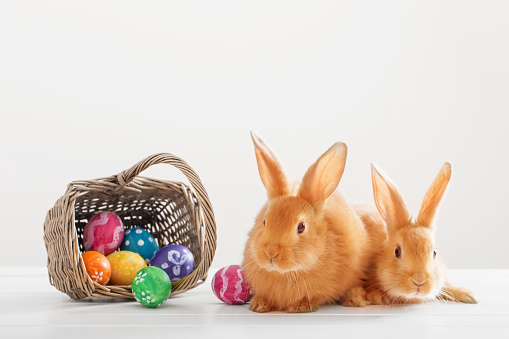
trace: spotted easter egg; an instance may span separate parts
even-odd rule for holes
[[[134,277],[142,268],[146,267],[146,263],[144,259],[138,254],[133,252],[127,251],[118,251],[108,255],[107,258],[110,263],[112,272],[111,274],[110,283],[116,285],[130,285]]]
[[[222,268],[216,272],[212,280],[212,290],[218,299],[228,304],[244,304],[250,301],[253,295],[251,288],[246,280],[245,275],[241,267],[237,265],[231,265]]]
[[[119,249],[137,253],[146,260],[150,260],[159,249],[154,238],[150,233],[143,229],[139,228],[133,228],[125,230],[124,237]]]
[[[150,265],[159,267],[167,273],[173,283],[174,282],[178,281],[191,273],[194,265],[194,256],[188,248],[182,245],[169,245],[164,247],[158,251],[156,253],[150,261]]]
[[[105,285],[109,282],[111,275],[111,267],[110,263],[106,257],[102,254],[98,252],[93,251],[90,251],[82,253],[82,257],[85,265],[86,270],[91,279],[96,282],[100,284]]]
[[[83,244],[86,251],[96,251],[105,255],[107,255],[118,249],[124,237],[124,228],[122,220],[115,213],[109,212],[99,212],[90,218],[84,229],[83,238]]]
[[[170,279],[166,273],[158,267],[150,266],[142,269],[137,273],[132,282],[132,289],[134,298],[141,304],[148,307],[156,307],[166,302],[171,292],[171,287],[172,287]]]

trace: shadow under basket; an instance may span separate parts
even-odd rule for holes
[[[93,281],[88,275],[81,255],[85,250],[83,246],[83,230],[89,219],[99,211],[108,211],[116,213],[123,221],[125,228],[140,227],[152,234],[160,248],[170,244],[179,244],[188,247],[194,255],[195,263],[191,274],[172,284],[171,296],[194,288],[204,282],[216,250],[216,227],[213,210],[207,194],[198,176],[190,166],[180,158],[168,153],[159,153],[142,160],[131,168],[116,175],[97,179],[70,182],[65,193],[48,212],[44,224],[44,239],[48,255],[48,271],[51,284],[74,299],[89,297],[100,298],[133,298],[131,285],[101,285]],[[165,181],[137,176],[144,170],[154,164],[170,164],[179,169],[191,183],[192,189],[182,182]]]

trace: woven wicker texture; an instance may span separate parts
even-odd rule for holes
[[[96,283],[90,279],[86,271],[81,255],[84,250],[82,241],[84,228],[90,218],[99,211],[114,211],[123,221],[126,228],[141,227],[153,235],[160,248],[170,244],[180,244],[189,248],[194,255],[195,261],[193,272],[189,275],[172,285],[172,295],[184,292],[197,286],[205,281],[216,249],[216,227],[213,210],[206,191],[198,176],[190,166],[180,158],[168,153],[159,153],[146,158],[127,170],[113,176],[91,180],[74,181],[69,184],[65,193],[48,212],[44,225],[44,239],[48,255],[48,271],[51,284],[74,299],[89,297],[110,297],[133,298],[131,286],[108,285],[104,286]],[[184,183],[152,179],[138,176],[142,171],[155,164],[168,164],[177,168],[189,179],[192,189]]]

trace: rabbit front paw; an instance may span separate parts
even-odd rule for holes
[[[317,310],[319,305],[318,304],[318,303],[312,301],[306,298],[301,299],[301,300],[294,304],[289,306],[285,311],[285,312],[292,313],[296,313],[313,312]]]
[[[473,292],[467,288],[459,287],[448,286],[443,292],[442,295],[447,299],[463,303],[467,303],[474,304],[478,303],[478,301],[475,297]]]
[[[370,302],[368,301],[366,292],[365,292],[364,288],[360,287],[355,287],[348,291],[342,300],[341,305],[348,307],[362,307],[369,306]]]
[[[249,309],[254,312],[263,313],[268,312],[276,310],[275,309],[267,300],[262,297],[255,296],[251,299]]]
[[[378,289],[370,289],[366,294],[366,299],[373,305],[386,305],[390,304],[390,300],[386,293]]]

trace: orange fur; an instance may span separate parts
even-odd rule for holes
[[[405,204],[396,186],[372,164],[372,177],[375,200],[380,215],[373,209],[364,208],[356,210],[368,229],[380,228],[386,236],[378,236],[380,251],[376,254],[367,278],[365,285],[367,300],[373,304],[418,303],[429,300],[446,299],[471,303],[477,301],[470,290],[454,287],[447,282],[445,267],[439,257],[433,258],[434,248],[434,232],[435,226],[433,222],[440,202],[444,194],[452,173],[450,164],[446,162],[425,197],[418,218],[410,218]],[[400,258],[395,257],[395,251],[398,246],[402,252]]]
[[[256,218],[245,247],[243,265],[246,276],[254,292],[250,306],[251,310],[259,312],[275,311],[298,312],[315,311],[320,304],[336,302],[343,297],[350,297],[354,305],[359,298],[358,290],[348,293],[354,288],[362,285],[363,272],[368,253],[367,247],[368,243],[366,230],[357,215],[340,194],[334,192],[343,172],[346,156],[346,145],[339,143],[335,144],[310,167],[297,190],[271,186],[280,183],[287,183],[288,179],[281,180],[281,175],[284,171],[276,156],[260,138],[252,133],[260,174],[269,194],[269,199]],[[305,222],[305,231],[299,235],[297,229],[300,222]],[[263,163],[269,158],[270,164]],[[258,153],[270,153],[259,156]]]

